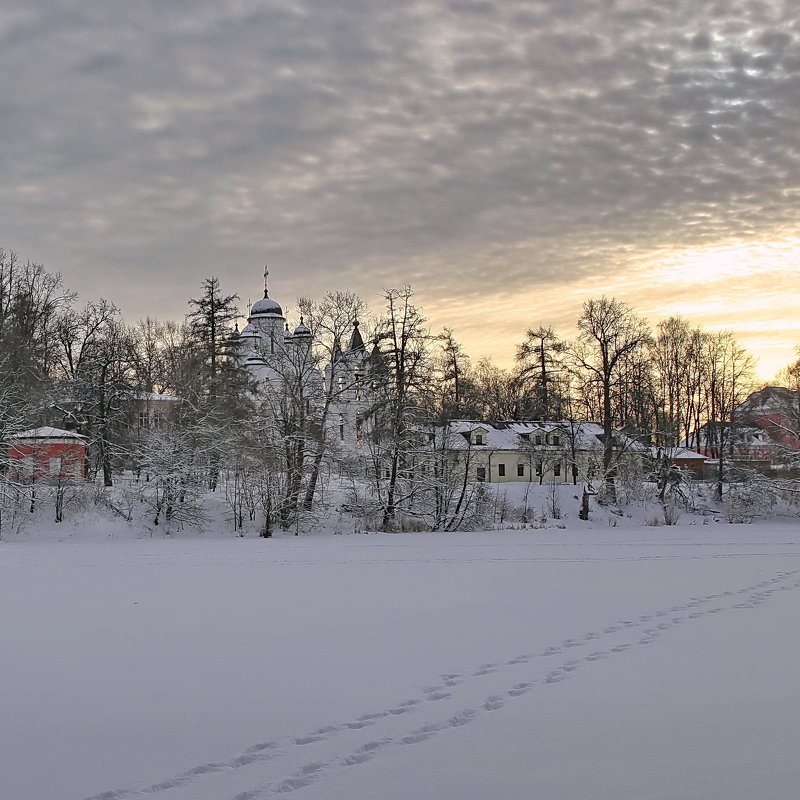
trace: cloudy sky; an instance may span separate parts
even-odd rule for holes
[[[131,322],[144,315],[179,319],[205,276],[216,275],[245,302],[259,298],[264,263],[271,265],[271,295],[291,309],[296,297],[349,287],[379,309],[381,289],[411,283],[433,326],[450,326],[474,356],[492,354],[499,363],[509,362],[526,327],[546,323],[570,335],[582,300],[605,293],[627,299],[652,321],[676,312],[708,328],[732,328],[759,359],[764,378],[789,361],[800,338],[800,7],[797,0],[68,0],[5,0],[0,8],[0,245],[62,274],[84,299],[103,295],[117,302]]]

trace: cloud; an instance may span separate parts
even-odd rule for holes
[[[530,2],[339,0],[200,0],[182,3],[42,0],[34,5],[8,2],[0,25],[0,70],[15,77],[0,99],[4,128],[0,143],[4,190],[0,195],[0,243],[62,272],[83,294],[112,296],[131,315],[179,316],[204,276],[218,273],[229,291],[256,292],[263,261],[272,263],[277,293],[286,298],[349,286],[372,299],[381,287],[411,282],[435,310],[437,298],[510,297],[534,291],[566,297],[569,285],[590,285],[672,248],[706,247],[738,236],[769,240],[797,220],[800,153],[795,141],[800,114],[800,20],[784,5],[745,0],[704,4],[693,0]],[[502,300],[495,325],[519,324],[528,312]],[[563,318],[577,309],[552,309]]]

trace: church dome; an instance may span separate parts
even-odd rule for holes
[[[294,336],[299,337],[311,337],[312,335],[311,331],[304,323],[302,317],[301,317],[299,325],[295,328],[294,332]]]
[[[248,323],[241,331],[239,335],[239,339],[247,339],[252,338],[257,339],[261,338],[258,332],[252,324]]]
[[[265,297],[253,304],[250,314],[251,317],[262,317],[266,316],[273,317],[282,317],[282,310],[280,305],[265,294]]]
[[[267,366],[266,361],[259,354],[253,353],[247,357],[244,364],[248,367],[258,367]]]

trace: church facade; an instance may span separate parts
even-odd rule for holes
[[[365,417],[371,402],[372,384],[370,376],[372,360],[377,357],[377,349],[368,352],[361,334],[358,320],[353,320],[353,327],[347,342],[334,341],[330,360],[321,366],[314,353],[314,335],[301,316],[296,327],[291,328],[280,304],[269,296],[265,273],[264,296],[250,307],[246,326],[234,336],[236,357],[253,382],[258,402],[267,414],[278,421],[286,421],[287,415],[299,415],[313,424],[325,426],[325,441],[350,450],[364,443]]]

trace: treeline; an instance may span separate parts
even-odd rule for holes
[[[292,348],[283,373],[259,391],[244,364],[234,326],[240,315],[236,295],[225,295],[217,277],[204,280],[197,298],[189,299],[183,323],[147,319],[127,325],[113,302],[103,299],[80,303],[58,275],[0,249],[0,440],[41,424],[70,428],[88,438],[88,481],[112,487],[123,470],[136,477],[134,497],[107,493],[116,513],[130,517],[136,504],[146,507],[152,524],[170,524],[202,519],[204,491],[224,491],[235,530],[257,520],[265,536],[276,526],[290,528],[317,511],[330,475],[358,477],[367,487],[369,511],[388,530],[401,513],[419,514],[428,528],[452,528],[463,522],[473,500],[463,470],[455,470],[444,455],[422,478],[410,479],[408,466],[420,446],[420,430],[454,419],[594,420],[605,426],[603,469],[613,501],[614,430],[667,448],[692,439],[705,424],[710,447],[723,455],[734,410],[753,387],[753,360],[730,332],[706,332],[677,316],[661,321],[653,331],[629,305],[607,296],[585,302],[578,317],[578,337],[567,341],[545,324],[529,328],[518,347],[513,368],[503,369],[486,359],[473,362],[450,330],[432,333],[409,287],[384,291],[382,311],[371,316],[364,301],[349,292],[332,292],[317,300],[299,298],[298,307],[314,335],[312,348]],[[368,464],[358,463],[340,445],[334,408],[355,389],[360,393]],[[156,394],[182,399],[168,420],[148,413],[146,402]],[[370,359],[347,352],[355,319],[359,319]],[[800,360],[786,369],[786,378],[798,381]],[[22,488],[5,482],[5,497],[16,497]],[[323,369],[333,361],[340,369]]]

